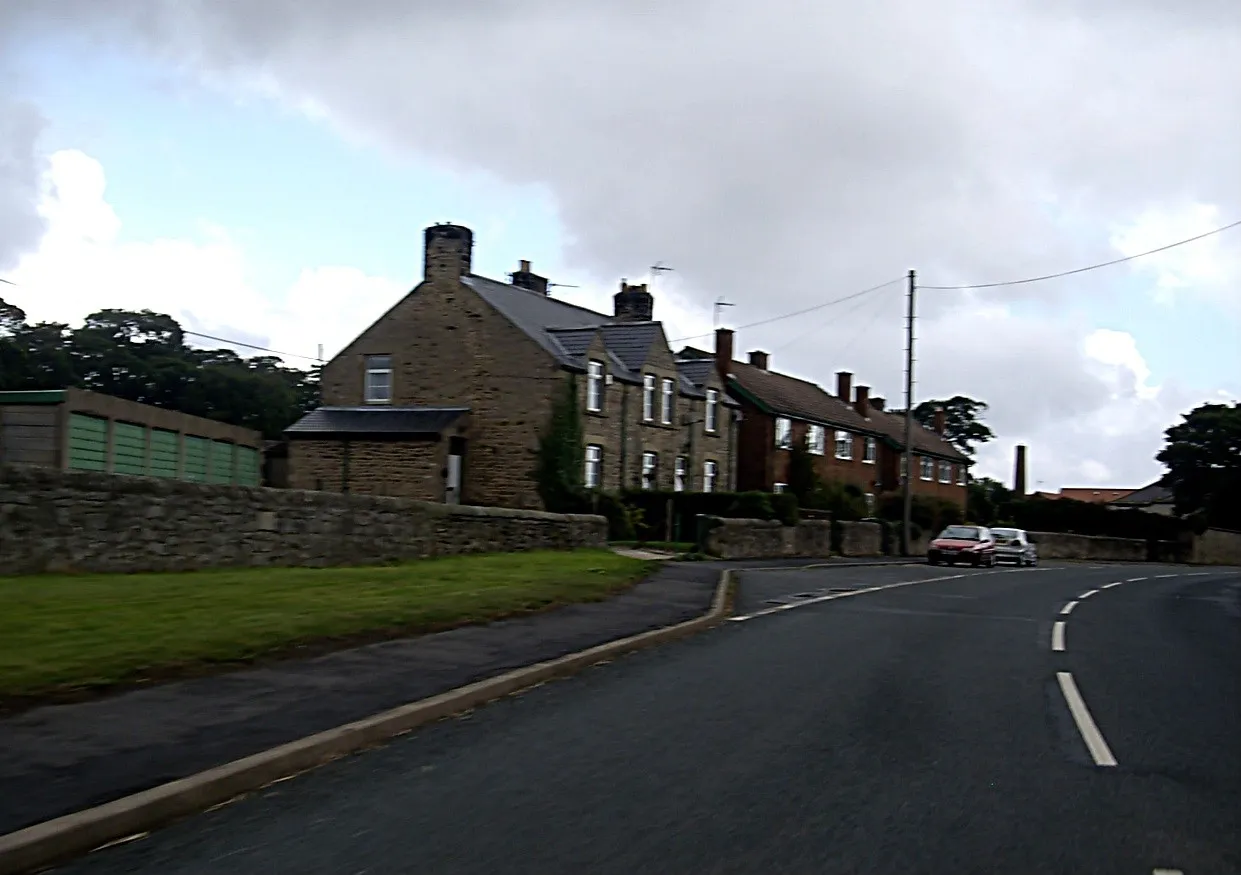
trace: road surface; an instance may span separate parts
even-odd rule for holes
[[[1180,871],[1188,875],[1241,872],[1241,572],[1187,567],[1050,565],[1030,570],[903,567],[747,572],[734,621],[697,638],[631,656],[424,729],[377,750],[334,763],[159,832],[93,854],[59,870],[74,875],[144,872],[178,875],[285,873],[683,873],[1147,873]]]

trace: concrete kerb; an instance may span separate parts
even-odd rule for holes
[[[721,624],[732,611],[734,570],[722,570],[710,609],[699,618],[609,642],[552,660],[542,662],[430,697],[107,803],[0,836],[0,875],[17,875],[59,863],[123,839],[139,835],[347,755],[369,748],[422,726],[451,716],[558,677],[566,676],[633,651],[681,639]]]

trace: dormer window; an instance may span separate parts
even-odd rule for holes
[[[392,367],[390,355],[371,355],[366,357],[365,364],[366,368],[365,373],[364,396],[366,404],[392,404]]]

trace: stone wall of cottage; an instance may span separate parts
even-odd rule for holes
[[[439,502],[444,500],[446,488],[447,441],[355,441],[291,440],[288,445],[290,478],[289,487],[295,489],[400,497]]]
[[[462,406],[471,410],[471,427],[467,434],[463,482],[463,503],[536,509],[542,506],[533,474],[539,437],[549,418],[552,393],[564,390],[568,376],[548,353],[460,281],[455,269],[435,271],[324,368],[322,398],[325,406],[363,406],[366,356],[391,355],[393,366],[393,406]],[[297,479],[296,464],[291,461],[292,476]]]
[[[601,547],[606,544],[607,520],[591,515],[557,515],[534,511],[441,505],[400,498],[251,487],[214,486],[181,481],[33,468],[0,468],[0,574],[51,572],[134,572],[253,566],[311,567],[376,564],[423,557],[469,553]]]

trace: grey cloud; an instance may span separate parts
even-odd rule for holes
[[[36,248],[45,231],[45,221],[38,211],[41,175],[44,168],[44,162],[36,144],[45,122],[34,107],[27,103],[0,98],[0,271],[14,267],[20,257]]]
[[[1106,229],[1151,207],[1201,200],[1218,204],[1226,218],[1241,216],[1241,50],[1236,0],[1122,3],[1118,0],[883,1],[852,5],[790,0],[761,5],[730,0],[416,3],[395,0],[65,1],[58,22],[41,19],[35,4],[19,4],[28,27],[74,27],[141,44],[168,62],[213,74],[269,75],[289,100],[312,99],[353,135],[550,190],[572,238],[568,256],[585,278],[608,284],[663,259],[705,310],[721,293],[739,306],[729,314],[740,324],[852,292],[917,267],[924,283],[945,285],[1016,278],[1112,257]],[[1045,318],[1067,302],[1112,296],[1117,276],[1105,273],[969,296],[926,292],[920,303],[920,386],[929,393],[968,392],[991,400],[997,427],[1021,432],[1083,414],[1107,401],[1106,391],[1084,372],[1072,325],[998,338],[963,335],[960,314],[979,303],[1016,300]],[[829,383],[832,370],[846,366],[893,400],[899,398],[902,336],[899,294],[868,307],[835,309],[740,334],[742,348],[777,347],[776,364]],[[1040,381],[1027,405],[998,403],[1035,373]],[[818,321],[822,329],[804,341],[788,344]]]

